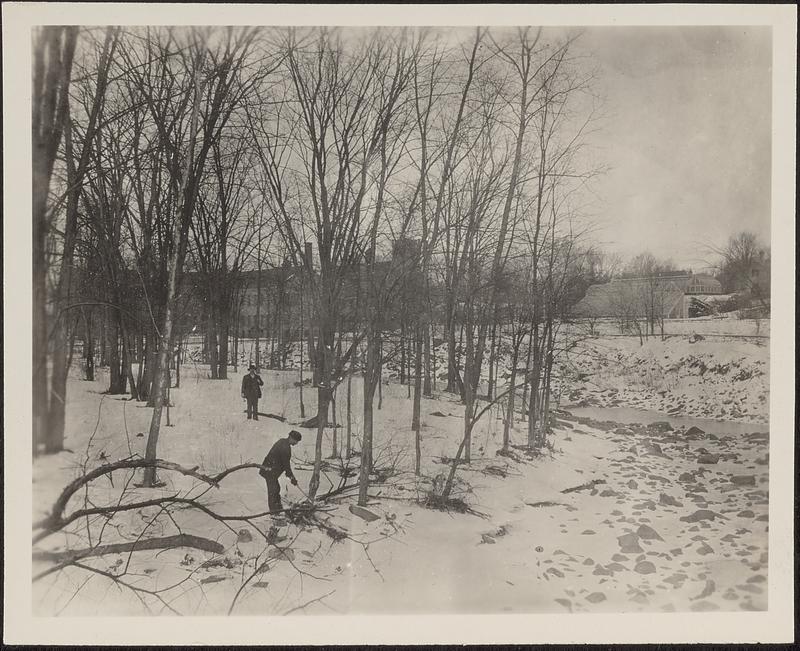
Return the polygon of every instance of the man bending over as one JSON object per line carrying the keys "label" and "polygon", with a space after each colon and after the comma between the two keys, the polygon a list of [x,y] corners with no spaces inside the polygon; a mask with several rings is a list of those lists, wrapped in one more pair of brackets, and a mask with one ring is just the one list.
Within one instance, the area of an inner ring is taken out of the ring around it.
{"label": "man bending over", "polygon": [[297,481],[291,469],[291,447],[299,443],[302,438],[300,432],[293,430],[288,433],[287,437],[279,440],[273,445],[262,464],[265,468],[260,471],[261,476],[265,478],[268,496],[268,506],[270,512],[281,512],[283,508],[280,495],[280,486],[278,479],[284,472],[293,485],[297,486]]}

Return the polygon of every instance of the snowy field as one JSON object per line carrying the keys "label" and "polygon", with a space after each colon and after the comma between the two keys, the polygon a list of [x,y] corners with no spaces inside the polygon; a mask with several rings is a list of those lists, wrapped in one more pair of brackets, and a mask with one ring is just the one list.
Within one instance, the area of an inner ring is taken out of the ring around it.
{"label": "snowy field", "polygon": [[[221,523],[195,510],[176,510],[167,517],[155,507],[124,512],[103,525],[93,521],[92,536],[102,527],[103,544],[185,531],[219,542],[219,554],[186,548],[106,555],[82,561],[93,570],[71,567],[34,583],[34,604],[39,615],[225,614],[649,612],[656,611],[764,610],[767,606],[768,425],[752,424],[764,420],[768,403],[767,346],[650,340],[643,348],[631,339],[607,338],[585,343],[623,360],[635,373],[663,376],[658,367],[681,366],[673,384],[635,383],[587,353],[583,369],[595,379],[573,387],[585,404],[661,409],[675,402],[676,427],[589,421],[560,412],[551,450],[533,459],[517,448],[511,457],[498,456],[503,426],[497,411],[488,412],[473,434],[473,463],[459,468],[456,492],[474,512],[447,513],[422,507],[417,501],[449,470],[442,457],[454,457],[463,426],[463,406],[446,393],[422,402],[422,478],[413,475],[414,436],[410,426],[412,404],[405,387],[394,381],[383,386],[382,408],[375,411],[377,482],[371,487],[369,511],[378,517],[370,522],[350,512],[356,493],[347,490],[326,502],[318,516],[325,527],[294,521],[276,531],[267,543],[259,533],[271,529],[268,517]],[[239,391],[242,369],[227,380],[209,380],[206,367],[187,363],[182,370],[181,388],[171,390],[170,427],[162,426],[158,457],[210,474],[240,463],[259,463],[272,444],[300,422],[296,371],[264,371],[265,393],[259,411],[282,417],[247,421]],[[151,409],[121,397],[102,395],[108,379],[101,368],[95,383],[70,378],[66,452],[34,461],[34,522],[45,515],[64,486],[84,469],[143,452]],[[266,511],[265,484],[253,468],[232,474],[214,488],[177,473],[160,471],[163,489],[138,489],[139,476],[121,470],[73,497],[67,509],[175,495],[202,495],[203,503],[219,514],[238,515]],[[284,483],[284,498],[301,503],[310,479],[315,430],[302,428],[304,439],[293,451],[299,489]],[[68,537],[57,533],[34,546],[35,551],[59,552],[87,544],[82,518]],[[359,462],[356,455],[347,463],[328,458],[319,494],[338,486]],[[689,433],[677,423],[679,415],[722,417],[737,423]],[[362,428],[360,379],[353,378],[352,429],[355,450]],[[724,374],[687,370],[687,354],[728,368]],[[733,398],[725,411],[700,407],[711,396]],[[338,422],[344,424],[345,385],[337,393]],[[519,422],[512,433],[512,443],[524,444],[526,424]],[[315,410],[315,393],[304,390],[307,417]],[[323,443],[323,457],[332,454],[332,428]],[[34,575],[52,564],[35,560]],[[133,592],[110,577],[150,592]],[[337,430],[341,450],[345,427]]]}

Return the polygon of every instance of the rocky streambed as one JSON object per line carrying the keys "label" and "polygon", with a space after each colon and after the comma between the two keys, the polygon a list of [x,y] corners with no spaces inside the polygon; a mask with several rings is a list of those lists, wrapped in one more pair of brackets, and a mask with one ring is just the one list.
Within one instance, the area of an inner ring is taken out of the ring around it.
{"label": "rocky streambed", "polygon": [[708,611],[723,610],[763,610],[767,608],[768,520],[769,488],[768,461],[769,434],[764,426],[749,426],[750,431],[725,434],[707,432],[697,427],[674,427],[669,421],[656,421],[645,424],[602,421],[561,412],[558,435],[573,443],[583,436],[600,437],[610,444],[595,470],[593,482],[577,492],[580,496],[573,504],[582,527],[593,521],[582,533],[587,543],[578,540],[552,554],[557,572],[581,589],[568,586],[556,601],[569,611],[618,610]]}

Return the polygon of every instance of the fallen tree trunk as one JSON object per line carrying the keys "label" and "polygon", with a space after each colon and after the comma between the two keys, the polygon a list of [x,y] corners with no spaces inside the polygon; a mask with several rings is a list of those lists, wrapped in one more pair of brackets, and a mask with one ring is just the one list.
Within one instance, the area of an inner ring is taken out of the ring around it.
{"label": "fallen tree trunk", "polygon": [[34,582],[64,568],[84,558],[101,556],[111,554],[158,549],[170,549],[184,547],[189,547],[215,554],[224,554],[224,548],[221,543],[205,538],[189,534],[181,534],[164,537],[143,539],[131,542],[102,545],[96,547],[60,552],[38,551],[33,553],[33,561],[49,561],[57,564],[41,572],[33,577]]}
{"label": "fallen tree trunk", "polygon": [[33,561],[48,561],[60,563],[68,563],[89,557],[95,557],[111,554],[158,549],[169,549],[181,547],[190,547],[211,553],[220,554],[224,553],[224,547],[221,543],[205,538],[189,534],[180,534],[171,536],[152,538],[146,538],[130,542],[102,545],[95,547],[60,552],[42,551],[34,551],[33,556]]}
{"label": "fallen tree trunk", "polygon": [[576,486],[565,489],[560,492],[564,494],[570,493],[586,489],[591,488],[599,484],[605,484],[607,480],[601,479],[595,479],[586,483]]}

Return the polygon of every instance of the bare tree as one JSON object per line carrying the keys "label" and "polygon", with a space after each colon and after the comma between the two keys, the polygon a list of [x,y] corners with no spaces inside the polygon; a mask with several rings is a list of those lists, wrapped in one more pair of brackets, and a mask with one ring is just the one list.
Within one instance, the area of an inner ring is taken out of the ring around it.
{"label": "bare tree", "polygon": [[48,429],[47,423],[49,408],[47,377],[48,322],[46,305],[47,297],[47,267],[46,242],[49,228],[48,199],[52,174],[64,130],[69,118],[69,102],[68,95],[73,60],[78,34],[78,28],[49,26],[40,29],[34,34],[33,57],[32,108],[32,223],[33,243],[32,247],[33,267],[33,358],[32,362],[33,384],[33,454],[37,455],[39,443],[52,447],[47,435]]}
{"label": "bare tree", "polygon": [[748,293],[757,301],[761,308],[768,311],[769,307],[770,273],[770,256],[769,249],[760,243],[756,235],[752,232],[744,231],[729,238],[727,244],[723,247],[712,247],[711,249],[718,259],[717,266],[723,286],[729,291],[743,291]]}
{"label": "bare tree", "polygon": [[[173,30],[159,31],[147,30],[144,46],[129,46],[124,52],[134,87],[145,103],[158,146],[166,152],[164,160],[168,188],[174,202],[174,217],[170,222],[168,233],[167,280],[162,323],[158,330],[159,344],[152,391],[153,411],[146,449],[146,459],[155,458],[172,352],[176,299],[187,250],[191,220],[194,214],[208,156],[214,144],[218,142],[234,111],[252,86],[253,78],[244,79],[243,71],[258,30],[229,28],[218,32],[203,34],[196,30],[190,32],[188,43],[182,43]],[[155,482],[155,468],[146,468],[144,484],[152,487]]]}
{"label": "bare tree", "polygon": [[[323,434],[327,423],[328,407],[336,386],[343,378],[364,333],[349,338],[352,315],[343,309],[346,294],[364,283],[358,264],[372,264],[376,257],[368,242],[376,242],[382,209],[381,193],[391,166],[387,148],[399,95],[407,82],[406,61],[390,40],[377,35],[345,44],[338,30],[318,29],[310,30],[290,30],[280,46],[285,56],[283,82],[270,91],[281,95],[281,102],[264,99],[271,111],[249,117],[264,170],[264,189],[270,199],[270,208],[293,264],[303,269],[303,286],[311,300],[312,326],[309,330],[309,349],[317,391],[317,433],[314,468],[308,493],[313,498],[319,486]],[[307,253],[305,241],[314,240],[318,265]],[[365,364],[372,369],[375,362],[368,351]],[[367,210],[367,200],[375,194],[373,211]],[[362,464],[370,465],[367,452],[362,449]],[[379,335],[372,333],[372,348]]]}
{"label": "bare tree", "polygon": [[645,317],[651,337],[654,333],[658,324],[663,338],[664,330],[664,321],[673,304],[678,300],[682,300],[683,292],[670,280],[670,275],[675,269],[671,261],[657,259],[652,253],[645,252],[634,257],[629,263],[627,268],[629,278],[628,282],[635,293],[635,298],[639,306],[639,310]]}
{"label": "bare tree", "polygon": [[63,217],[60,257],[53,294],[55,313],[53,333],[52,368],[49,393],[49,404],[45,448],[47,452],[57,452],[63,449],[64,426],[68,368],[72,353],[70,323],[73,286],[74,255],[80,227],[79,208],[82,188],[91,159],[92,145],[98,126],[100,112],[105,99],[108,76],[117,40],[117,30],[109,28],[106,32],[96,66],[93,70],[95,83],[80,99],[69,104],[78,104],[86,115],[85,128],[80,132],[78,113],[81,111],[76,106],[64,123],[64,153],[65,191],[59,204],[63,202],[63,214],[60,210],[55,213]]}
{"label": "bare tree", "polygon": [[[206,336],[209,340],[212,379],[226,379],[229,356],[230,325],[233,320],[234,297],[241,282],[242,272],[253,248],[261,243],[263,236],[258,217],[262,211],[255,203],[249,172],[255,162],[246,139],[237,135],[212,145],[209,177],[198,194],[197,211],[190,223],[195,245],[192,254],[204,279],[205,299],[208,312]],[[253,242],[258,232],[258,240],[255,246]]]}

